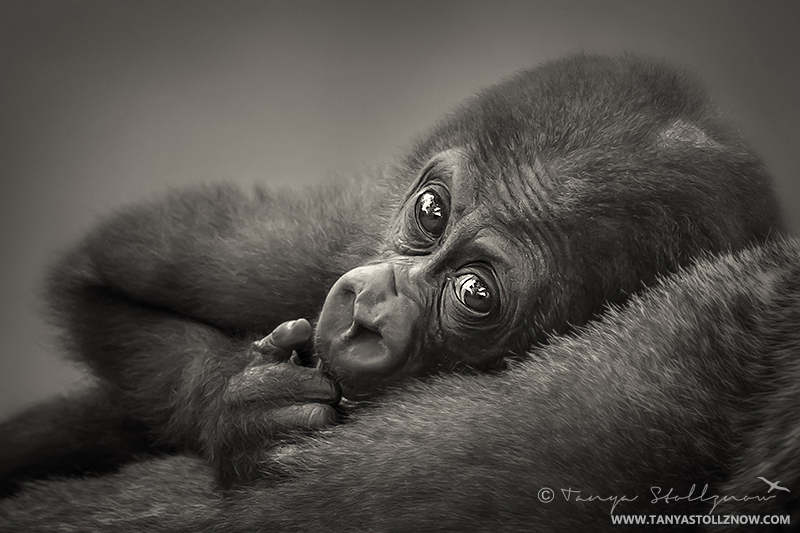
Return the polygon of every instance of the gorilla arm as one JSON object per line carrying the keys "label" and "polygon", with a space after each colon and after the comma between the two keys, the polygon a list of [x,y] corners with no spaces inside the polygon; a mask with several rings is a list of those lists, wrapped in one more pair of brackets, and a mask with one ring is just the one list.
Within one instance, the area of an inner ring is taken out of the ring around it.
{"label": "gorilla arm", "polygon": [[[2,427],[3,476],[27,464],[52,462],[73,452],[50,443],[86,448],[87,443],[107,441],[117,448],[121,437],[113,435],[121,417],[145,428],[154,442],[201,451],[208,457],[218,458],[219,436],[227,434],[228,420],[237,417],[226,408],[233,406],[240,417],[249,417],[251,423],[236,425],[256,432],[261,447],[272,428],[269,418],[251,407],[257,394],[245,388],[263,389],[273,383],[275,363],[286,360],[292,348],[305,342],[309,332],[294,333],[290,325],[282,326],[283,340],[258,352],[250,344],[288,318],[316,315],[329,285],[342,273],[371,253],[382,210],[362,213],[364,203],[380,206],[380,186],[374,178],[369,185],[352,181],[301,193],[260,193],[250,198],[231,188],[219,187],[173,194],[163,202],[128,209],[100,226],[63,261],[51,278],[50,291],[57,318],[67,331],[73,352],[100,380],[97,392],[72,399],[72,420],[61,424],[60,435],[47,435],[48,445],[35,446],[41,418],[59,419],[67,409],[62,403],[38,408],[38,417],[24,413]],[[303,383],[309,396],[299,390],[276,390],[272,399],[312,400],[322,394],[324,403],[337,401],[330,381],[301,379],[320,372],[285,363],[284,384]],[[236,390],[224,390],[229,378],[243,371],[248,364],[247,380],[238,379]],[[324,413],[313,410],[297,413],[298,425]],[[269,404],[270,394],[264,393],[258,399]],[[25,430],[26,419],[30,419],[30,431]]]}
{"label": "gorilla arm", "polygon": [[[421,385],[401,389],[383,400],[374,411],[298,445],[265,451],[263,460],[273,478],[228,493],[223,498],[211,492],[210,475],[202,462],[185,458],[156,460],[127,467],[122,473],[96,479],[72,480],[29,487],[18,499],[3,501],[0,512],[10,527],[75,526],[84,531],[225,531],[497,531],[550,531],[615,530],[609,514],[708,514],[715,502],[698,497],[708,482],[707,495],[767,496],[767,485],[751,485],[751,474],[779,481],[794,491],[800,480],[795,458],[798,438],[796,387],[800,341],[800,245],[789,241],[704,262],[676,276],[573,336],[560,337],[505,373],[490,375],[446,375]],[[797,496],[782,492],[776,499],[736,504],[736,514],[751,508],[783,515]],[[695,483],[694,500],[653,501],[652,487],[684,497]],[[547,487],[555,493],[550,504],[539,500],[540,489]],[[761,450],[765,434],[771,437],[769,458]],[[724,492],[744,486],[748,492]]]}

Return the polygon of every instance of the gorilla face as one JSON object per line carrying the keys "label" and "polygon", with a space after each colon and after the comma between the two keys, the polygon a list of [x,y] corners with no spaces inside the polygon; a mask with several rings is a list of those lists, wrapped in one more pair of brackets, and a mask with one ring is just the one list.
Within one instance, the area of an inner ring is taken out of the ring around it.
{"label": "gorilla face", "polygon": [[593,319],[607,304],[619,304],[663,275],[684,266],[703,251],[739,249],[755,235],[766,236],[777,223],[776,209],[762,165],[745,152],[736,133],[710,116],[708,99],[686,78],[636,61],[577,58],[569,61],[568,75],[556,64],[525,72],[483,92],[446,118],[401,161],[394,182],[407,186],[375,259],[341,276],[326,298],[316,333],[316,348],[328,371],[342,386],[345,398],[364,399],[401,380],[442,370],[498,368],[508,355],[521,356],[533,345]]}
{"label": "gorilla face", "polygon": [[494,219],[492,212],[497,206],[478,192],[475,174],[470,172],[465,149],[445,150],[433,157],[420,173],[395,218],[387,241],[391,245],[379,259],[349,271],[337,281],[327,296],[317,327],[316,340],[318,350],[330,373],[340,381],[344,396],[350,399],[362,399],[407,377],[424,375],[436,370],[463,367],[486,369],[499,361],[513,343],[512,332],[518,330],[526,295],[530,293],[533,283],[531,264],[534,250],[487,222]]}

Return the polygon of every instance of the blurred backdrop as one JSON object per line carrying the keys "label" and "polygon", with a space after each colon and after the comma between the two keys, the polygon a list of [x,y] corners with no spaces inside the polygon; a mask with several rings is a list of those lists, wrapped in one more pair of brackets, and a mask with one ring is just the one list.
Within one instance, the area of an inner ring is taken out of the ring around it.
{"label": "blurred backdrop", "polygon": [[2,223],[0,286],[0,418],[43,398],[81,386],[82,372],[62,361],[56,332],[47,325],[39,290],[47,266],[101,217],[126,204],[157,196],[168,189],[221,179],[248,185],[259,181],[287,187],[327,179],[337,174],[365,171],[399,153],[442,114],[481,87],[541,61],[578,51],[612,53],[626,50],[669,58],[701,73],[772,170],[791,231],[800,231],[800,31],[800,3],[793,1],[483,1],[290,1],[280,2],[136,0],[3,0],[0,7],[0,212]]}

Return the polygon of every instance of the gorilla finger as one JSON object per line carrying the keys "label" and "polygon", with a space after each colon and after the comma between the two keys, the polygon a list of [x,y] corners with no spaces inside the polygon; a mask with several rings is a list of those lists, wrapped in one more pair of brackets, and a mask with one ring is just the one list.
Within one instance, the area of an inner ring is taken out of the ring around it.
{"label": "gorilla finger", "polygon": [[267,443],[298,429],[305,428],[320,428],[336,423],[339,419],[335,409],[329,405],[316,403],[290,405],[266,410],[260,407],[237,409],[229,412],[221,419],[216,438],[215,453],[223,457],[255,446],[262,447]]}
{"label": "gorilla finger", "polygon": [[298,366],[288,363],[280,363],[249,367],[229,380],[224,394],[227,402],[237,404],[257,401],[268,402],[274,404],[304,402],[321,402],[335,404],[341,399],[341,393],[339,387],[333,380],[318,369]]}
{"label": "gorilla finger", "polygon": [[338,416],[334,408],[329,405],[316,403],[310,403],[306,404],[298,404],[275,409],[270,411],[269,415],[276,432],[288,431],[298,428],[322,428],[336,423]]}
{"label": "gorilla finger", "polygon": [[292,350],[308,343],[311,337],[312,329],[310,323],[305,319],[299,319],[282,323],[275,328],[269,335],[253,343],[252,346],[257,352],[277,358],[280,361],[286,361],[292,354]]}
{"label": "gorilla finger", "polygon": [[276,327],[271,334],[274,345],[280,348],[288,351],[302,347],[305,344],[311,339],[312,332],[312,328],[308,320],[302,318],[293,321],[285,322]]}

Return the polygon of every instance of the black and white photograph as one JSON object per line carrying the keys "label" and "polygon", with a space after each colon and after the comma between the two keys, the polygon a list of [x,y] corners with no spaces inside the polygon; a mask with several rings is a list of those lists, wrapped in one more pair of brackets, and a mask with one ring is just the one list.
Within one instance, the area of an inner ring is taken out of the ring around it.
{"label": "black and white photograph", "polygon": [[389,1],[343,0],[0,0],[0,237],[0,532],[573,532],[577,531],[800,532],[800,4],[793,1],[473,0]]}

